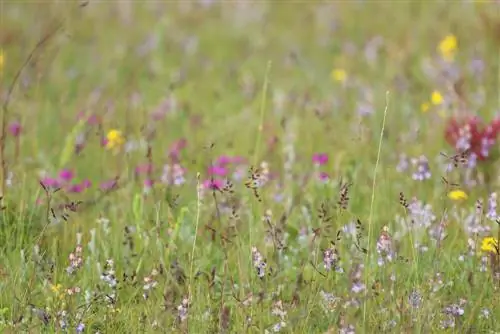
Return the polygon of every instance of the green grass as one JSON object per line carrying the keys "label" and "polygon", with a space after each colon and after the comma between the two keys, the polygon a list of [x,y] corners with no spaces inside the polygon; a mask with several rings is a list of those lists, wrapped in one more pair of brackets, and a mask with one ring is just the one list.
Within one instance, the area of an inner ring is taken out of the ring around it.
{"label": "green grass", "polygon": [[[2,117],[7,129],[4,153],[7,181],[0,218],[0,331],[5,333],[74,332],[82,323],[88,333],[188,332],[193,333],[269,333],[279,323],[285,333],[379,333],[500,333],[499,282],[492,273],[497,256],[480,251],[483,236],[497,236],[498,224],[487,217],[489,195],[498,189],[497,163],[491,158],[474,168],[459,167],[447,172],[443,152],[452,157],[456,152],[445,140],[446,119],[463,111],[489,121],[498,115],[500,74],[498,27],[500,23],[500,7],[496,3],[355,1],[341,2],[216,1],[210,6],[188,1],[92,2],[80,7],[77,2],[19,2],[0,0],[0,46],[4,56],[0,87],[3,102],[12,83],[14,88]],[[222,156],[237,156],[245,159],[229,169],[230,184],[219,191],[200,188],[211,179],[206,169]],[[411,158],[428,157],[432,177],[424,181],[412,180],[412,166],[402,174],[396,169],[401,153]],[[78,193],[63,185],[59,191],[39,185],[44,176],[56,177],[64,168],[74,172],[73,184],[89,180],[93,185]],[[444,63],[437,49],[440,41],[451,33],[459,41],[453,63]],[[181,186],[161,181],[165,166],[177,161],[186,171]],[[122,131],[125,142],[117,151],[105,149],[101,142],[111,128]],[[377,245],[383,238],[385,226],[389,235],[393,259],[380,266]],[[446,103],[421,113],[420,104],[428,102],[433,91],[440,91]],[[413,199],[430,205],[434,220],[412,213]],[[330,271],[325,269],[323,254],[329,248],[341,258]],[[261,279],[258,274],[251,249],[255,246],[266,265]],[[468,200],[454,202],[446,194],[457,186],[468,194]],[[471,186],[466,175],[488,175],[485,165],[489,166],[491,179]],[[81,246],[82,263],[68,275],[71,256]],[[329,161],[316,169],[312,161],[314,153],[328,153]],[[445,224],[446,238],[438,243],[429,232]],[[332,69],[344,69],[347,79],[341,83],[331,78]],[[174,145],[183,138],[187,144],[174,159],[169,155]],[[491,231],[471,234],[468,219]],[[481,59],[485,70],[479,74],[470,69],[475,58]],[[118,178],[116,188],[101,190],[100,183]],[[23,127],[16,138],[8,130],[15,121]],[[136,175],[136,166],[151,164],[154,170]],[[35,46],[60,24],[61,28],[36,50]],[[146,192],[142,183],[146,178],[154,180],[154,186]],[[189,299],[187,318],[182,313],[183,298]],[[329,174],[329,182],[318,181],[319,171]],[[86,144],[79,154],[74,151],[76,141]],[[455,317],[445,313],[456,305]],[[478,200],[483,203],[479,214],[475,214]],[[410,234],[404,229],[422,225]],[[98,117],[94,123],[85,121],[90,116]]]}

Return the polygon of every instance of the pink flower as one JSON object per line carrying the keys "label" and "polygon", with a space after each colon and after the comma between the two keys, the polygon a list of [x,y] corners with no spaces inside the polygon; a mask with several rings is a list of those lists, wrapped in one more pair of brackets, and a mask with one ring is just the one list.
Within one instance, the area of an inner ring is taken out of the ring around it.
{"label": "pink flower", "polygon": [[227,173],[227,169],[224,167],[217,165],[209,167],[208,172],[210,175],[225,176]]}
{"label": "pink flower", "polygon": [[48,177],[44,177],[40,182],[42,183],[45,188],[59,188],[60,186],[60,184],[58,180],[54,178]]}
{"label": "pink flower", "polygon": [[313,155],[312,160],[314,164],[321,166],[321,165],[325,165],[328,161],[328,155],[325,153],[317,153]]}
{"label": "pink flower", "polygon": [[212,179],[208,179],[203,182],[203,187],[206,189],[217,190],[221,190],[224,186],[224,181],[220,179],[216,179],[210,180]]}
{"label": "pink flower", "polygon": [[319,180],[322,182],[327,182],[329,179],[329,175],[325,172],[320,172],[318,176]]}
{"label": "pink flower", "polygon": [[100,189],[103,191],[108,191],[114,189],[117,185],[117,179],[111,179],[113,180],[108,180],[101,183],[100,185]]}
{"label": "pink flower", "polygon": [[64,169],[59,172],[59,180],[65,183],[67,182],[71,182],[71,181],[74,177],[74,172],[68,169]]}
{"label": "pink flower", "polygon": [[228,156],[224,155],[221,156],[220,155],[216,161],[216,165],[220,166],[224,166],[223,167],[231,163],[232,162],[232,158]]}
{"label": "pink flower", "polygon": [[8,130],[13,137],[17,137],[21,134],[22,128],[19,122],[15,121],[13,122],[11,122],[8,126]]}
{"label": "pink flower", "polygon": [[153,167],[151,164],[147,163],[143,164],[141,164],[136,167],[135,172],[137,175],[144,174],[148,174],[152,173],[153,169]]}

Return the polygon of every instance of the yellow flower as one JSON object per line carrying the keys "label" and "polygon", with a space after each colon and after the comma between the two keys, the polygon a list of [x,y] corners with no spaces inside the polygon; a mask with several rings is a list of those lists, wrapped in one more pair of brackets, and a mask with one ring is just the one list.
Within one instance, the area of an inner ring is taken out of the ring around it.
{"label": "yellow flower", "polygon": [[492,237],[486,237],[482,239],[481,250],[485,252],[490,252],[498,254],[499,252],[499,244],[498,239],[496,239]]}
{"label": "yellow flower", "polygon": [[457,48],[457,39],[455,35],[449,34],[439,43],[438,49],[442,57],[447,61],[452,61],[454,58]]}
{"label": "yellow flower", "polygon": [[443,98],[442,94],[438,91],[433,91],[431,95],[431,103],[434,105],[440,105],[442,104],[444,99]]}
{"label": "yellow flower", "polygon": [[453,190],[448,193],[448,196],[450,199],[458,201],[459,200],[464,200],[468,198],[468,196],[464,191],[460,190]]}
{"label": "yellow flower", "polygon": [[123,145],[125,141],[121,131],[115,129],[111,129],[107,134],[106,139],[107,139],[106,144],[106,148],[108,149],[112,149],[117,148]]}
{"label": "yellow flower", "polygon": [[331,77],[334,81],[345,82],[345,81],[347,78],[347,74],[345,70],[344,69],[336,68],[337,69],[333,69],[331,73]]}
{"label": "yellow flower", "polygon": [[4,64],[4,54],[2,49],[0,49],[0,72],[2,72]]}
{"label": "yellow flower", "polygon": [[420,108],[422,113],[425,113],[429,111],[430,106],[428,102],[425,102],[421,104]]}
{"label": "yellow flower", "polygon": [[61,290],[62,289],[62,285],[60,284],[55,284],[57,285],[52,284],[51,283],[50,288],[55,295],[61,299],[62,299],[64,294]]}

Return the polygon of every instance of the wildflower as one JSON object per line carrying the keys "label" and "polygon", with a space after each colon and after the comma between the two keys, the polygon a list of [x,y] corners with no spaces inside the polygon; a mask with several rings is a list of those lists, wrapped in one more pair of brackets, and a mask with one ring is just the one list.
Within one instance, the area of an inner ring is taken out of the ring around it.
{"label": "wildflower", "polygon": [[494,192],[490,194],[488,201],[488,210],[486,216],[489,219],[493,221],[496,221],[498,217],[496,207],[497,209],[497,194],[498,193]]}
{"label": "wildflower", "polygon": [[456,151],[462,153],[465,151],[469,152],[468,161],[469,165],[473,166],[476,160],[484,161],[491,156],[491,151],[495,143],[500,132],[500,118],[496,118],[488,124],[484,124],[480,118],[476,116],[469,116],[458,119],[453,117],[449,119],[445,132],[445,137],[448,143],[454,147]]}
{"label": "wildflower", "polygon": [[499,252],[499,244],[498,239],[491,237],[486,237],[482,239],[481,250],[485,252],[495,253],[498,254]]}
{"label": "wildflower", "polygon": [[178,312],[178,320],[181,322],[183,322],[187,320],[188,315],[189,303],[189,299],[185,297],[177,308]]}
{"label": "wildflower", "polygon": [[74,177],[74,173],[72,170],[66,169],[64,169],[59,172],[59,176],[58,177],[61,182],[71,182],[71,181]]}
{"label": "wildflower", "polygon": [[338,266],[339,260],[340,262],[340,257],[337,250],[333,244],[332,246],[324,250],[323,255],[323,261],[325,270],[329,271],[333,268],[338,272],[343,272],[342,268]]}
{"label": "wildflower", "polygon": [[453,60],[457,49],[457,39],[455,35],[449,34],[439,43],[438,50],[444,60],[449,62]]}
{"label": "wildflower", "polygon": [[428,161],[426,157],[422,155],[417,159],[415,158],[411,161],[416,170],[412,175],[413,180],[423,181],[431,178],[431,174],[429,165]]}
{"label": "wildflower", "polygon": [[454,201],[465,200],[469,197],[468,196],[463,190],[457,189],[458,190],[453,190],[448,193],[448,197]]}
{"label": "wildflower", "polygon": [[314,164],[319,166],[324,165],[328,162],[328,155],[325,153],[317,153],[313,155],[312,160]]}
{"label": "wildflower", "polygon": [[407,170],[409,166],[409,161],[407,156],[404,153],[399,155],[399,161],[396,167],[396,170],[400,173],[401,173]]}
{"label": "wildflower", "polygon": [[203,182],[203,188],[205,189],[209,189],[215,191],[222,191],[222,190],[224,187],[224,181],[220,179],[208,179]]}
{"label": "wildflower", "polygon": [[347,78],[347,74],[345,70],[340,68],[336,68],[332,70],[331,75],[332,80],[340,82],[345,82]]}
{"label": "wildflower", "polygon": [[224,167],[220,165],[213,165],[208,168],[208,173],[211,175],[215,175],[223,177],[227,175],[227,169]]}
{"label": "wildflower", "polygon": [[124,144],[125,140],[121,131],[120,130],[112,129],[107,133],[106,138],[106,143],[105,145],[107,149],[114,149],[118,148]]}
{"label": "wildflower", "polygon": [[440,105],[442,104],[444,100],[442,94],[438,91],[433,91],[431,95],[431,103],[434,105]]}
{"label": "wildflower", "polygon": [[384,260],[390,262],[393,260],[394,254],[392,242],[392,238],[388,231],[388,227],[384,226],[377,241],[376,248],[379,255],[378,263],[380,266],[384,264]]}
{"label": "wildflower", "polygon": [[85,325],[83,323],[79,323],[76,328],[76,332],[79,333],[83,333],[85,329]]}
{"label": "wildflower", "polygon": [[118,184],[118,181],[115,177],[115,179],[105,181],[100,184],[100,189],[103,191],[109,191],[114,189]]}
{"label": "wildflower", "polygon": [[3,68],[5,60],[4,53],[2,49],[0,49],[0,72],[4,71],[3,70]]}
{"label": "wildflower", "polygon": [[265,275],[265,270],[267,266],[266,262],[261,254],[257,249],[256,247],[252,247],[252,257],[254,268],[256,269],[258,277],[262,279]]}
{"label": "wildflower", "polygon": [[[15,122],[11,122],[8,126],[8,130],[13,137],[18,137],[21,133],[22,129],[21,124],[17,121],[13,121]],[[0,67],[1,69],[1,65]]]}
{"label": "wildflower", "polygon": [[420,105],[420,109],[422,113],[425,113],[429,111],[430,105],[428,102],[425,102]]}
{"label": "wildflower", "polygon": [[409,303],[412,308],[418,309],[420,306],[423,299],[422,296],[417,290],[414,290],[410,293],[409,298]]}

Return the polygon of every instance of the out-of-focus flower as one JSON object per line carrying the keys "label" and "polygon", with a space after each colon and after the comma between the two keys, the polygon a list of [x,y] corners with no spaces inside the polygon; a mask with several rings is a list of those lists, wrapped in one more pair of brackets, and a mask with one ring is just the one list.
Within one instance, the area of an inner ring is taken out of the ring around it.
{"label": "out-of-focus flower", "polygon": [[125,140],[121,131],[120,130],[112,129],[107,133],[106,138],[106,143],[105,145],[107,149],[113,149],[121,147],[125,142]]}
{"label": "out-of-focus flower", "polygon": [[336,68],[332,70],[331,75],[332,80],[340,82],[345,82],[347,78],[347,73],[344,69],[338,68]]}
{"label": "out-of-focus flower", "polygon": [[[11,122],[8,126],[8,130],[10,134],[14,137],[18,137],[21,133],[22,129],[21,124],[17,121],[13,121],[15,122]],[[0,64],[0,68],[1,70],[1,66]]]}
{"label": "out-of-focus flower", "polygon": [[422,113],[425,113],[429,111],[430,105],[428,102],[425,102],[421,104],[420,109]]}
{"label": "out-of-focus flower", "polygon": [[3,49],[0,49],[0,72],[4,71],[3,70],[4,65],[5,61],[5,59]]}
{"label": "out-of-focus flower", "polygon": [[70,182],[74,177],[74,173],[72,170],[66,169],[64,169],[59,172],[59,180],[61,180],[63,182]]}
{"label": "out-of-focus flower", "polygon": [[444,100],[442,94],[438,91],[433,91],[431,95],[431,103],[434,105],[440,105],[442,104]]}
{"label": "out-of-focus flower", "polygon": [[499,244],[498,239],[491,237],[486,237],[482,239],[481,249],[482,251],[487,252],[498,254],[499,254]]}
{"label": "out-of-focus flower", "polygon": [[313,155],[312,160],[316,165],[325,165],[328,161],[328,155],[325,153],[317,153]]}
{"label": "out-of-focus flower", "polygon": [[453,146],[460,153],[467,151],[476,158],[482,162],[491,156],[490,152],[494,147],[494,145],[500,132],[500,118],[496,118],[489,124],[485,125],[479,117],[475,116],[468,116],[461,118],[457,118],[453,117],[449,119],[445,131],[445,137],[448,143]]}
{"label": "out-of-focus flower", "polygon": [[458,44],[456,36],[449,34],[442,39],[438,46],[438,50],[441,56],[444,60],[449,62],[453,61],[458,47]]}
{"label": "out-of-focus flower", "polygon": [[463,190],[457,189],[455,190],[453,190],[448,193],[448,197],[453,200],[457,201],[461,200],[465,200],[469,197],[468,196]]}

